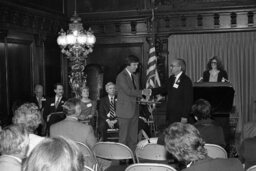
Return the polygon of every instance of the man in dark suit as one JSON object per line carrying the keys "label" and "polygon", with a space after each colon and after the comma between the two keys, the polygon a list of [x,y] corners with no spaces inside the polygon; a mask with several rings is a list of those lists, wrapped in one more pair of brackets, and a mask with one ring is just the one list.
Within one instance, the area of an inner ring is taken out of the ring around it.
{"label": "man in dark suit", "polygon": [[106,92],[109,94],[100,100],[99,109],[99,129],[102,136],[103,141],[106,141],[107,139],[107,129],[112,128],[110,129],[118,128],[118,126],[116,114],[116,100],[117,100],[115,96],[116,93],[115,84],[111,82],[110,82],[105,85]]}
{"label": "man in dark suit", "polygon": [[139,80],[139,76],[136,72],[139,64],[139,58],[133,55],[131,55],[126,58],[126,68],[118,74],[116,81],[117,91],[118,95],[117,96],[117,100],[116,113],[118,118],[119,128],[119,142],[124,144],[131,148],[134,151],[136,147],[137,141],[138,129],[139,107],[137,100],[144,95],[148,96],[150,93],[148,89],[140,90]]}
{"label": "man in dark suit", "polygon": [[[40,111],[41,117],[42,118],[43,118],[42,115],[43,110],[46,102],[46,98],[43,95],[43,86],[39,84],[36,84],[34,90],[34,95],[30,100],[30,102],[35,103]],[[36,129],[38,135],[44,135],[44,124],[43,120],[39,126],[38,125],[37,131]]]}
{"label": "man in dark suit", "polygon": [[187,122],[193,101],[193,91],[192,82],[190,78],[185,74],[186,69],[186,65],[184,60],[179,58],[172,61],[170,68],[171,75],[167,82],[167,85],[159,88],[152,89],[152,95],[161,94],[166,94],[167,92],[167,111],[166,115],[167,119],[167,123],[168,125],[174,122]]}
{"label": "man in dark suit", "polygon": [[44,96],[43,98],[43,86],[39,84],[36,84],[34,90],[34,95],[31,99],[30,102],[35,103],[38,107],[40,110],[41,111],[43,110],[46,100]]}
{"label": "man in dark suit", "polygon": [[43,114],[43,118],[46,123],[47,119],[48,115],[54,112],[62,112],[63,110],[62,106],[66,100],[63,96],[64,91],[63,89],[63,85],[59,83],[57,83],[56,85],[55,83],[54,89],[55,95],[56,93],[55,97],[49,98],[47,99],[44,110]]}

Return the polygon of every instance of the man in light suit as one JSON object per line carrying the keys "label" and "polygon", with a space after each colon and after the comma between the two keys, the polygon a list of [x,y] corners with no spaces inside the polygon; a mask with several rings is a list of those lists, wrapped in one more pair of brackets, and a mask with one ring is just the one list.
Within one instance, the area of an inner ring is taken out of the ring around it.
{"label": "man in light suit", "polygon": [[3,171],[22,171],[22,161],[26,156],[27,151],[28,149],[29,141],[29,137],[27,131],[22,127],[16,125],[12,125],[2,129],[1,133],[0,131],[0,153],[2,154],[0,157],[0,170]]}
{"label": "man in light suit", "polygon": [[50,131],[50,137],[62,136],[65,137],[69,138],[75,141],[81,142],[85,144],[91,148],[95,145],[96,141],[96,137],[95,137],[93,128],[90,125],[84,124],[78,121],[78,117],[81,113],[81,104],[80,99],[72,98],[71,98],[63,105],[63,109],[67,116],[66,119],[52,125],[51,124]]}
{"label": "man in light suit", "polygon": [[119,128],[119,142],[124,144],[131,148],[134,151],[136,147],[137,141],[138,128],[139,108],[138,100],[144,95],[148,96],[150,93],[150,91],[146,89],[142,90],[140,88],[139,80],[139,76],[136,72],[139,64],[139,58],[133,55],[131,55],[126,58],[126,68],[118,74],[116,81],[117,91],[118,95],[117,96],[117,100],[116,113],[118,118]]}
{"label": "man in light suit", "polygon": [[179,58],[174,60],[173,60],[170,66],[171,75],[167,82],[167,85],[164,86],[159,88],[152,89],[152,95],[161,94],[167,94],[167,109],[166,116],[167,122],[166,124],[168,125],[174,122],[184,122],[184,123],[188,121],[188,116],[190,113],[193,101],[193,91],[192,82],[190,78],[185,74],[186,68],[186,64],[184,60]]}
{"label": "man in light suit", "polygon": [[43,118],[46,123],[48,115],[54,112],[62,112],[63,110],[62,106],[66,100],[64,96],[63,98],[64,88],[63,90],[63,85],[59,83],[56,83],[54,86],[55,97],[49,98],[47,99],[44,110],[43,114]]}
{"label": "man in light suit", "polygon": [[[106,93],[107,91],[108,95],[102,98],[101,98],[99,106],[99,129],[102,136],[103,141],[106,141],[107,139],[107,129],[112,128],[112,129],[117,128],[118,128],[118,126],[116,114],[116,102],[117,100],[115,96],[116,93],[115,84],[111,82],[110,82],[105,85]],[[112,114],[111,108],[111,100],[113,104],[113,108],[114,110]]]}

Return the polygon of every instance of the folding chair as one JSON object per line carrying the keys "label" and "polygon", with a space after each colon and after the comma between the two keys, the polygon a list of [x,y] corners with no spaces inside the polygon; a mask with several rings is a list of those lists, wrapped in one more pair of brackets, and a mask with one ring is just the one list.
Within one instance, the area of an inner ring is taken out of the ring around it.
{"label": "folding chair", "polygon": [[[132,159],[133,163],[135,163],[135,159],[133,153],[129,147],[123,144],[114,142],[97,142],[93,148],[93,151],[96,157],[100,159],[105,159],[113,161],[118,161],[123,160]],[[106,169],[109,170],[123,170],[127,167],[126,165],[120,166],[122,165],[114,165],[112,161],[112,165]]]}
{"label": "folding chair", "polygon": [[129,166],[124,170],[126,171],[176,171],[176,169],[171,166],[165,164],[151,163],[136,163],[138,164],[133,164]]}
{"label": "folding chair", "polygon": [[81,152],[82,152],[86,162],[85,166],[87,166],[91,168],[96,171],[98,170],[99,166],[98,162],[94,154],[88,146],[83,143],[79,142],[76,142],[76,143],[78,146]]}
{"label": "folding chair", "polygon": [[256,171],[256,165],[252,165],[254,166],[249,167],[246,171]]}
{"label": "folding chair", "polygon": [[136,147],[135,154],[137,162],[139,163],[144,160],[161,161],[168,161],[167,156],[167,152],[164,146],[163,145],[153,144],[147,144],[145,147],[141,148]]}
{"label": "folding chair", "polygon": [[95,171],[95,170],[87,166],[84,166],[84,171]]}
{"label": "folding chair", "polygon": [[222,147],[218,145],[212,144],[205,144],[205,148],[207,149],[207,153],[209,157],[214,158],[228,158],[228,156],[226,150]]}

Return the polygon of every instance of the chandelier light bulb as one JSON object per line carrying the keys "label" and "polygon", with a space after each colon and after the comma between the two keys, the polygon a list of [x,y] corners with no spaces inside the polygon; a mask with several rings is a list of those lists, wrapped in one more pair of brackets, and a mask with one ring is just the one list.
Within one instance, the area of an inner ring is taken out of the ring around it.
{"label": "chandelier light bulb", "polygon": [[74,30],[73,33],[73,34],[76,38],[78,35],[78,30]]}
{"label": "chandelier light bulb", "polygon": [[86,35],[82,33],[83,34],[80,34],[77,38],[77,42],[81,44],[86,44],[87,40],[87,36]]}
{"label": "chandelier light bulb", "polygon": [[62,46],[66,46],[67,44],[66,40],[66,36],[62,34],[63,35],[58,36],[57,41],[58,45]]}
{"label": "chandelier light bulb", "polygon": [[67,44],[72,45],[76,43],[76,37],[72,34],[68,34],[66,37]]}
{"label": "chandelier light bulb", "polygon": [[89,33],[87,35],[87,45],[91,46],[91,45],[95,44],[96,40],[96,38],[93,34]]}

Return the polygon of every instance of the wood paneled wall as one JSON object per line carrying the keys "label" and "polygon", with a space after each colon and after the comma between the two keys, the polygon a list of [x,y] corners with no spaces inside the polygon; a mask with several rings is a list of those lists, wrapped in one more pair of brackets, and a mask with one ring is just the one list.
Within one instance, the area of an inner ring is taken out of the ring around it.
{"label": "wood paneled wall", "polygon": [[[0,120],[5,125],[11,122],[13,111],[17,106],[24,102],[27,102],[33,95],[33,91],[34,85],[39,83],[45,86],[45,94],[47,95],[54,90],[52,84],[58,82],[62,82],[61,75],[61,59],[59,47],[56,44],[56,37],[61,25],[66,26],[66,18],[62,15],[50,14],[52,13],[31,9],[7,2],[1,1],[0,4],[0,83]],[[48,84],[47,83],[51,84],[51,88]]]}
{"label": "wood paneled wall", "polygon": [[[140,69],[142,78],[141,81],[143,87],[145,84],[146,66],[148,58],[149,45],[148,41],[152,35],[156,35],[156,44],[158,60],[158,68],[160,72],[161,81],[164,82],[168,76],[168,37],[172,34],[204,32],[220,32],[256,30],[256,7],[255,0],[172,0],[160,0],[152,1],[144,0],[132,1],[128,6],[124,4],[129,1],[119,0],[108,1],[107,6],[102,3],[97,3],[93,0],[87,0],[88,3],[80,4],[78,9],[85,28],[91,27],[96,36],[97,40],[93,53],[88,56],[88,64],[96,64],[102,66],[104,74],[103,81],[103,85],[109,81],[115,81],[116,76],[123,66],[125,57],[130,54],[138,55],[142,64]],[[6,122],[11,115],[11,105],[18,99],[25,100],[33,95],[33,86],[38,83],[43,84],[45,88],[45,96],[53,96],[53,84],[60,82],[64,84],[65,94],[70,97],[71,93],[68,81],[69,68],[67,59],[62,56],[56,42],[56,39],[61,28],[67,31],[69,17],[73,14],[74,9],[73,0],[58,0],[60,7],[53,7],[47,10],[41,10],[48,7],[48,3],[41,8],[35,5],[36,1],[28,1],[27,6],[23,6],[19,3],[14,4],[6,0],[2,0],[0,4],[0,83],[0,119]],[[152,12],[151,8],[154,8],[154,24],[151,20],[152,16]],[[60,9],[64,12],[67,7],[65,15],[60,13]],[[92,9],[87,7],[90,2]]]}

